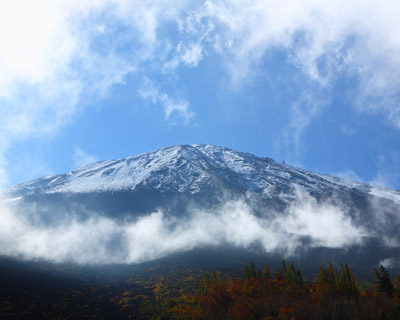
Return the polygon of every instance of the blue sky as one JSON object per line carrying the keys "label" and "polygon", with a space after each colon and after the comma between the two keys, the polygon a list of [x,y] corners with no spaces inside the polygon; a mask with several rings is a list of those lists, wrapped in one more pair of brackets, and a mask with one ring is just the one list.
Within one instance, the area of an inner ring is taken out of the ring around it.
{"label": "blue sky", "polygon": [[213,144],[272,158],[309,170],[400,189],[400,21],[400,2],[350,1],[338,0],[334,2],[310,0],[290,1],[195,1],[61,0],[57,1],[43,0],[32,1],[12,0],[0,3],[0,185],[6,187],[44,175],[69,171],[77,166],[99,160],[113,159],[149,151],[168,145],[201,143]]}

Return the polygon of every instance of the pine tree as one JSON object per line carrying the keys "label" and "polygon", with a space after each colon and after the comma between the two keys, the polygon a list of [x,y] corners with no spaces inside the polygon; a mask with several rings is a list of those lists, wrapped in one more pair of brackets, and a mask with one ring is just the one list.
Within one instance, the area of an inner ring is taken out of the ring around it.
{"label": "pine tree", "polygon": [[378,292],[383,292],[387,294],[390,299],[394,293],[394,289],[388,272],[381,264],[380,270],[381,269],[380,273],[376,268],[374,268],[374,272],[377,279],[376,283]]}
{"label": "pine tree", "polygon": [[348,292],[349,286],[348,288],[348,283],[347,279],[346,270],[342,263],[341,265],[340,275],[339,278],[339,282],[338,284],[339,288],[343,293]]}
{"label": "pine tree", "polygon": [[334,277],[335,287],[338,288],[339,288],[339,278],[338,269],[336,268],[334,268]]}
{"label": "pine tree", "polygon": [[348,273],[348,269],[346,272],[346,268],[342,265],[342,267],[343,279],[339,287],[339,282],[340,276],[339,278],[338,272],[336,268],[333,268],[331,261],[329,259],[327,269],[322,266],[319,267],[317,275],[315,280],[314,281],[315,283],[320,284],[328,285],[332,288],[337,288],[341,287],[343,290],[346,285],[345,283],[349,281],[348,275],[347,277],[347,281],[343,274]]}
{"label": "pine tree", "polygon": [[357,301],[358,297],[359,291],[356,284],[355,280],[354,275],[351,269],[350,270],[350,275],[351,287],[351,291],[353,296]]}
{"label": "pine tree", "polygon": [[204,272],[202,277],[202,281],[205,286],[208,287],[210,283],[210,278],[208,272]]}
{"label": "pine tree", "polygon": [[326,271],[323,266],[320,266],[318,269],[318,274],[317,272],[316,279],[315,278],[314,282],[320,285],[324,285],[329,283],[328,278],[327,272]]}
{"label": "pine tree", "polygon": [[304,281],[300,271],[301,270],[297,269],[296,274],[296,284],[300,286],[303,286],[304,285]]}
{"label": "pine tree", "polygon": [[285,283],[290,284],[296,284],[296,271],[293,263],[292,261],[287,269],[285,264],[286,271],[284,273],[284,277]]}
{"label": "pine tree", "polygon": [[285,260],[283,259],[281,263],[281,274],[284,275],[286,273],[287,269]]}
{"label": "pine tree", "polygon": [[278,268],[280,267],[276,267],[274,273],[274,277],[283,277],[283,275],[280,269]]}
{"label": "pine tree", "polygon": [[399,274],[396,273],[395,278],[394,289],[398,292],[400,292],[400,279]]}
{"label": "pine tree", "polygon": [[251,274],[250,269],[248,264],[246,264],[246,265],[243,272],[242,277],[245,279],[249,279],[251,278]]}
{"label": "pine tree", "polygon": [[250,271],[251,277],[256,277],[256,270],[255,265],[253,261],[251,261],[250,267]]}
{"label": "pine tree", "polygon": [[269,268],[268,264],[265,264],[264,268],[263,277],[266,279],[271,279],[270,269]]}
{"label": "pine tree", "polygon": [[355,298],[356,300],[358,297],[358,289],[352,271],[347,264],[343,266],[343,264],[341,264],[341,271],[338,283],[338,287],[342,293],[346,294]]}
{"label": "pine tree", "polygon": [[328,260],[328,264],[327,271],[328,281],[333,287],[337,286],[337,282],[336,278],[337,270],[336,268],[334,269],[330,260]]}

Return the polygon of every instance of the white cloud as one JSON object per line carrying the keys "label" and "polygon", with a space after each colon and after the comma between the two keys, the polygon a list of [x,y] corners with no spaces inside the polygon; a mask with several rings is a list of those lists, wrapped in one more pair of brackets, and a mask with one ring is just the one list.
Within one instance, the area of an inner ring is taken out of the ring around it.
{"label": "white cloud", "polygon": [[390,175],[387,175],[382,173],[378,173],[374,179],[369,182],[370,184],[382,187],[390,187],[392,179],[391,179]]}
{"label": "white cloud", "polygon": [[346,170],[341,172],[335,173],[333,173],[332,176],[338,177],[344,179],[357,182],[363,182],[362,180],[354,171],[350,170]]}
{"label": "white cloud", "polygon": [[89,154],[79,147],[77,146],[76,145],[73,157],[73,161],[76,167],[81,166],[93,163],[99,160],[97,156],[92,154]]}
{"label": "white cloud", "polygon": [[390,257],[392,258],[387,258],[379,262],[376,267],[379,268],[381,265],[388,269],[394,268],[398,268],[400,265],[400,260],[398,258]]}
{"label": "white cloud", "polygon": [[77,219],[83,212],[65,213],[65,219],[60,217],[55,224],[49,225],[38,217],[32,223],[32,215],[24,215],[25,210],[15,211],[3,201],[1,206],[0,235],[0,254],[21,257],[28,259],[44,259],[56,262],[95,263],[138,263],[166,256],[170,254],[207,246],[222,246],[228,244],[236,247],[251,249],[255,245],[262,248],[265,252],[286,255],[296,255],[298,249],[303,250],[312,247],[343,248],[361,244],[367,233],[361,226],[354,225],[346,210],[329,204],[321,204],[307,194],[297,190],[297,199],[287,211],[278,213],[269,212],[268,216],[260,217],[256,215],[248,204],[241,200],[229,201],[219,208],[205,211],[200,208],[193,209],[189,216],[176,218],[159,211],[128,221],[116,220],[90,212],[88,220]]}
{"label": "white cloud", "polygon": [[351,218],[346,210],[330,204],[322,203],[318,203],[314,198],[303,192],[297,189],[297,197],[300,201],[289,208],[289,214],[287,218],[282,219],[282,224],[284,224],[288,233],[303,236],[311,237],[312,242],[312,246],[317,246],[333,248],[339,248],[347,246],[351,244],[361,244],[362,238],[368,234],[363,228],[354,224]]}
{"label": "white cloud", "polygon": [[182,99],[174,100],[176,99],[172,99],[165,93],[159,96],[160,101],[164,106],[165,118],[169,120],[174,113],[188,121],[194,116],[194,113],[190,112],[189,109],[189,102],[186,100]]}
{"label": "white cloud", "polygon": [[318,116],[322,109],[327,106],[328,101],[316,95],[312,95],[311,91],[301,93],[301,97],[290,106],[290,121],[287,125],[282,134],[277,140],[275,144],[276,149],[280,151],[283,149],[286,160],[292,163],[299,163],[301,156],[308,147],[304,142],[303,137],[302,138],[304,132],[310,125],[315,117]]}
{"label": "white cloud", "polygon": [[[136,72],[138,67],[147,62],[152,61],[155,49],[159,46],[157,34],[158,28],[165,20],[173,19],[184,3],[172,7],[168,1],[144,2],[117,0],[102,0],[98,1],[84,0],[61,1],[39,0],[35,2],[24,0],[2,1],[0,5],[0,111],[2,115],[0,122],[1,185],[7,184],[7,153],[10,145],[21,139],[37,136],[51,136],[64,125],[91,100],[105,95],[109,87],[116,83],[124,83],[125,76]],[[181,104],[176,107],[179,113],[184,113],[185,107]]]}
{"label": "white cloud", "polygon": [[182,56],[182,60],[186,65],[194,67],[202,60],[202,49],[201,44],[197,43],[195,44],[191,44],[189,48],[185,48],[184,52]]}
{"label": "white cloud", "polygon": [[315,0],[291,1],[227,1],[205,1],[201,8],[193,11],[181,24],[181,29],[195,36],[196,40],[202,37],[202,45],[209,50],[211,46],[224,57],[234,81],[239,83],[256,69],[258,64],[271,50],[278,49],[285,50],[289,61],[301,69],[311,78],[323,87],[330,86],[340,76],[358,77],[359,81],[355,102],[360,110],[384,113],[395,125],[399,125],[400,113],[398,106],[400,62],[400,39],[397,34],[400,24],[398,17],[400,13],[400,4],[396,1],[388,1],[384,3],[378,3],[374,1],[346,1],[324,2]]}
{"label": "white cloud", "polygon": [[196,115],[190,111],[189,104],[187,100],[180,98],[172,98],[166,93],[160,91],[151,80],[145,79],[141,87],[138,91],[141,98],[145,100],[149,100],[153,104],[162,106],[166,120],[170,120],[174,117],[184,119],[185,123],[189,123],[189,121]]}
{"label": "white cloud", "polygon": [[166,71],[171,72],[176,70],[181,64],[185,65],[189,67],[196,67],[203,58],[203,47],[200,43],[201,39],[196,43],[190,43],[186,46],[181,40],[176,47],[176,51],[172,59],[164,63],[163,71],[166,72]]}
{"label": "white cloud", "polygon": [[399,164],[400,162],[400,152],[397,150],[392,150],[384,154],[386,155],[380,154],[377,158],[377,171],[376,176],[369,181],[369,183],[375,185],[394,189],[398,183],[400,176],[399,172],[400,168]]}
{"label": "white cloud", "polygon": [[[134,74],[151,79],[166,71],[173,72],[182,67],[195,67],[213,53],[222,58],[234,84],[238,86],[259,71],[259,65],[272,50],[281,50],[286,56],[287,62],[293,64],[321,88],[328,88],[340,77],[351,77],[358,80],[354,95],[354,103],[360,111],[382,114],[396,126],[400,127],[399,89],[400,85],[400,40],[398,36],[400,8],[398,1],[379,2],[367,0],[325,2],[316,0],[288,1],[269,0],[213,1],[171,1],[84,0],[36,1],[12,0],[0,2],[0,140],[1,168],[7,166],[7,150],[12,142],[38,135],[51,135],[66,123],[94,97],[105,95],[112,84],[125,82],[127,75]],[[183,98],[172,98],[169,93],[158,91],[155,99],[162,105],[166,119],[181,118],[186,122],[193,117],[189,101]],[[315,112],[311,105],[299,128],[305,128]],[[297,139],[301,130],[293,131],[293,138]],[[5,173],[0,178],[6,180]]]}

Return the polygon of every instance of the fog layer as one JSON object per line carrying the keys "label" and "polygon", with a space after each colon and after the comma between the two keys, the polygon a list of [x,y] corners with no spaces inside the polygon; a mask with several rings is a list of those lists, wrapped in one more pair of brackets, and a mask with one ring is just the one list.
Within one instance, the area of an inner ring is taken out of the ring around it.
{"label": "fog layer", "polygon": [[367,233],[362,227],[354,225],[346,208],[340,208],[329,203],[321,204],[304,192],[297,191],[296,196],[297,200],[284,212],[270,212],[264,217],[255,216],[254,211],[244,199],[230,201],[211,211],[205,211],[200,208],[192,208],[188,216],[178,218],[161,210],[130,220],[114,220],[96,213],[85,220],[75,218],[79,213],[71,214],[70,219],[64,219],[57,224],[48,225],[34,222],[16,209],[11,209],[3,200],[1,207],[0,234],[0,254],[27,259],[43,259],[55,262],[70,262],[82,264],[139,263],[163,257],[173,253],[181,252],[201,247],[227,245],[250,249],[258,248],[267,253],[279,253],[285,256],[291,256],[313,247],[343,248],[362,243],[364,237]]}

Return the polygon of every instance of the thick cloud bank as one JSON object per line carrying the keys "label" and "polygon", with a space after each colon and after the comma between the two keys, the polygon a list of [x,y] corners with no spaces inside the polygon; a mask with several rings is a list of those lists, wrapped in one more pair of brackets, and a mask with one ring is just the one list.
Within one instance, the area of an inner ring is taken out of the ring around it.
{"label": "thick cloud bank", "polygon": [[1,209],[0,232],[0,254],[27,259],[43,259],[55,262],[72,262],[82,264],[127,263],[139,263],[163,257],[173,253],[185,251],[200,247],[226,245],[250,249],[257,247],[268,253],[279,253],[285,255],[295,255],[298,249],[304,250],[311,247],[345,248],[352,245],[361,244],[366,231],[354,225],[345,209],[341,209],[329,204],[320,204],[307,194],[297,193],[298,200],[286,212],[269,214],[268,217],[258,217],[244,200],[231,201],[211,212],[206,212],[198,208],[191,210],[191,214],[185,218],[178,218],[158,211],[131,221],[118,221],[96,214],[83,221],[72,218],[51,226],[33,221],[22,214],[3,205]]}

